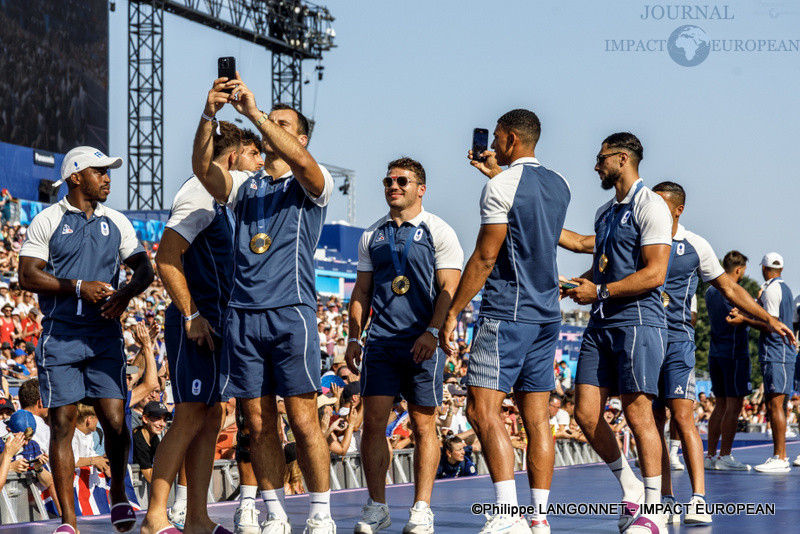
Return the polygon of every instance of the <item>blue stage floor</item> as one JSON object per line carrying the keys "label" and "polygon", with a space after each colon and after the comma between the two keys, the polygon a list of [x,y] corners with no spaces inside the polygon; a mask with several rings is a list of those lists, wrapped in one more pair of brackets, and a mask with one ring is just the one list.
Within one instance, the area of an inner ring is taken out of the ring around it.
{"label": "blue stage floor", "polygon": [[[705,472],[708,501],[714,503],[775,503],[775,514],[762,516],[734,515],[730,516],[716,515],[711,526],[674,525],[668,528],[668,532],[700,534],[722,533],[727,534],[739,533],[800,532],[800,468],[794,466],[789,474],[767,475],[754,472]],[[470,505],[475,502],[493,502],[494,495],[489,476],[478,476],[473,478],[436,481],[433,496],[433,509],[436,515],[436,530],[443,533],[478,532],[485,519],[470,512]],[[621,496],[618,485],[605,465],[592,465],[557,468],[553,482],[550,501],[559,503],[613,502]],[[360,515],[360,510],[367,497],[366,489],[336,491],[332,496],[332,511],[340,533],[349,533]],[[602,532],[618,534],[615,516],[549,516],[552,532]],[[408,508],[412,505],[413,487],[409,484],[389,486],[387,494],[394,524],[383,533],[400,533],[408,517]],[[293,532],[302,533],[308,505],[308,495],[287,497],[287,506],[295,527]],[[754,465],[763,462],[771,454],[772,444],[736,448],[734,454],[738,460]],[[49,522],[0,526],[0,532],[13,532],[23,534],[49,534],[58,524],[57,520]],[[80,520],[79,525],[82,534],[104,534],[112,531],[107,516]],[[236,503],[217,503],[209,506],[211,517],[231,529]],[[671,473],[678,502],[686,502],[691,495],[688,474],[683,471]],[[525,472],[516,475],[518,495],[522,504],[529,504],[529,493]],[[800,453],[800,442],[794,441],[786,446],[791,460]]]}

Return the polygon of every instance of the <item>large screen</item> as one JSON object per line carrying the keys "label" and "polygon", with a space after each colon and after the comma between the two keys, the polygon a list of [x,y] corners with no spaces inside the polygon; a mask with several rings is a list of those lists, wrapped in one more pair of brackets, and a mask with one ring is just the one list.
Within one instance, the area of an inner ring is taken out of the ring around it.
{"label": "large screen", "polygon": [[108,138],[108,0],[0,0],[0,141],[54,152],[63,153],[78,145],[92,145],[107,153]]}

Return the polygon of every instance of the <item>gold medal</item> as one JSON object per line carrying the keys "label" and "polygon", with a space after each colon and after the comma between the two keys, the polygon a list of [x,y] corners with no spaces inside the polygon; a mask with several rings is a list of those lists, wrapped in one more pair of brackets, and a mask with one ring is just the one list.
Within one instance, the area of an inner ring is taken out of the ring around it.
{"label": "gold medal", "polygon": [[605,271],[607,267],[609,262],[608,257],[604,254],[602,254],[599,259],[598,262],[598,268],[601,273]]}
{"label": "gold medal", "polygon": [[398,295],[403,295],[409,291],[410,287],[410,279],[403,275],[399,275],[394,278],[391,285],[391,288],[394,293]]}
{"label": "gold medal", "polygon": [[667,292],[663,291],[661,293],[661,300],[662,304],[665,308],[669,306],[671,299],[671,298]]}
{"label": "gold medal", "polygon": [[271,238],[265,233],[258,233],[251,238],[250,244],[250,248],[254,253],[258,254],[262,254],[267,251],[270,247],[272,242]]}

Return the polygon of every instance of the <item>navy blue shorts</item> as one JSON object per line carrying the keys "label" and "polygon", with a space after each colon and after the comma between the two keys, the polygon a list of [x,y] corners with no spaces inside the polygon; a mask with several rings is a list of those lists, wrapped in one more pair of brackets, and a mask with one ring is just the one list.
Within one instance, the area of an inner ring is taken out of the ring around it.
{"label": "navy blue shorts", "polygon": [[751,373],[751,366],[749,358],[727,358],[709,357],[708,361],[712,390],[716,398],[733,397],[743,397],[748,395],[752,392]]}
{"label": "navy blue shorts", "polygon": [[624,327],[600,328],[590,327],[584,331],[576,375],[576,384],[586,384],[609,389],[612,396],[620,394],[641,393],[658,395],[658,381],[665,354],[667,333],[666,329],[649,326],[622,326]]}
{"label": "navy blue shorts", "polygon": [[465,385],[497,390],[509,393],[512,388],[516,391],[536,392],[551,391],[555,389],[554,366],[555,352],[560,330],[560,322],[541,324],[534,324],[480,317],[476,325],[475,334],[471,349]]}
{"label": "navy blue shorts", "polygon": [[126,368],[126,360],[123,347],[123,339],[114,337],[77,337],[58,335],[44,335],[35,352],[42,404],[47,408],[55,408],[76,403],[86,398],[99,399],[127,399]]}
{"label": "navy blue shorts", "polygon": [[186,402],[199,402],[212,406],[220,401],[220,392],[219,381],[222,350],[222,338],[214,336],[215,351],[211,351],[205,343],[201,346],[187,338],[184,325],[167,324],[164,331],[171,385],[176,404]]}
{"label": "navy blue shorts", "polygon": [[361,379],[360,378],[362,396],[396,396],[399,392],[408,403],[419,406],[438,406],[442,403],[443,389],[443,369],[446,358],[442,351],[438,348],[431,358],[419,364],[413,362],[412,346],[384,346],[372,344],[364,349]]}
{"label": "navy blue shorts", "polygon": [[794,384],[795,368],[795,361],[783,363],[779,362],[768,362],[760,361],[763,378],[764,390],[766,394],[791,394],[792,388]]}
{"label": "navy blue shorts", "polygon": [[320,377],[321,363],[320,349],[315,312],[310,306],[300,305],[264,310],[253,310],[230,308],[226,311],[220,382],[222,400],[233,398],[256,398],[269,395],[292,396],[321,391]]}
{"label": "navy blue shorts", "polygon": [[680,341],[676,342],[668,342],[666,352],[659,379],[659,392],[657,397],[654,401],[654,408],[664,407],[667,399],[688,399],[695,400],[695,343],[690,341]]}

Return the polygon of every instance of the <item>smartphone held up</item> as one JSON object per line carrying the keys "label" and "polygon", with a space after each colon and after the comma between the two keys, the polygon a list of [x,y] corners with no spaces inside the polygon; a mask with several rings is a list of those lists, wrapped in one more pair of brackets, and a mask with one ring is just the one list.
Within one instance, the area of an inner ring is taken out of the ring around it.
{"label": "smartphone held up", "polygon": [[[218,78],[226,77],[230,80],[236,78],[236,62],[235,57],[229,56],[227,57],[222,57],[218,58]],[[223,92],[231,93],[232,89],[223,89]]]}
{"label": "smartphone held up", "polygon": [[473,130],[472,151],[472,156],[474,161],[485,162],[487,158],[481,155],[488,149],[488,129],[482,128],[476,128]]}

